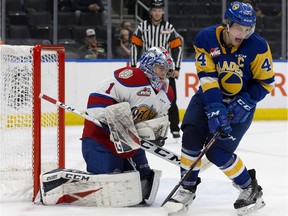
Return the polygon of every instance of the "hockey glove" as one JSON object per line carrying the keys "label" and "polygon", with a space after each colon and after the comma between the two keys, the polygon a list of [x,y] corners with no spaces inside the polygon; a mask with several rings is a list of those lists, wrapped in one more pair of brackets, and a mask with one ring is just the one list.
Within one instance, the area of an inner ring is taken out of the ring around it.
{"label": "hockey glove", "polygon": [[225,105],[220,103],[213,103],[205,107],[206,114],[208,118],[208,124],[210,133],[215,134],[220,128],[224,134],[229,134],[232,130],[232,128],[230,126],[230,121],[227,115],[228,115],[228,113]]}
{"label": "hockey glove", "polygon": [[231,121],[231,123],[241,123],[245,121],[249,115],[251,111],[256,105],[256,101],[255,101],[252,99],[250,97],[248,93],[241,93],[241,94],[236,96],[229,105],[228,108],[228,113],[233,115],[234,116]]}

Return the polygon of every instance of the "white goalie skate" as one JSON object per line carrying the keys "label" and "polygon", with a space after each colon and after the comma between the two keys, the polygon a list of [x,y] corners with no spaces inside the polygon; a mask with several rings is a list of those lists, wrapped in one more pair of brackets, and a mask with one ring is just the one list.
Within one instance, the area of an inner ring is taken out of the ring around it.
{"label": "white goalie skate", "polygon": [[243,216],[256,211],[257,210],[265,206],[265,203],[262,197],[263,194],[261,186],[259,186],[255,177],[255,170],[249,170],[249,173],[252,179],[252,181],[250,185],[246,188],[241,190],[240,194],[238,198],[234,204],[234,207],[237,211],[238,216]]}

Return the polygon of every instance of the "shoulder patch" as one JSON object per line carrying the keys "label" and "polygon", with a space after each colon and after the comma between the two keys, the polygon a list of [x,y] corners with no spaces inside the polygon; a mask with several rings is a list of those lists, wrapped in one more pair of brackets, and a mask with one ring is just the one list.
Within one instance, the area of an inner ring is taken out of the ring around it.
{"label": "shoulder patch", "polygon": [[114,75],[118,82],[123,85],[129,87],[134,87],[145,86],[150,85],[150,84],[146,76],[143,71],[138,68],[129,67],[125,67],[115,71]]}
{"label": "shoulder patch", "polygon": [[133,76],[133,71],[130,69],[126,69],[122,71],[119,73],[119,78],[123,79],[127,79]]}

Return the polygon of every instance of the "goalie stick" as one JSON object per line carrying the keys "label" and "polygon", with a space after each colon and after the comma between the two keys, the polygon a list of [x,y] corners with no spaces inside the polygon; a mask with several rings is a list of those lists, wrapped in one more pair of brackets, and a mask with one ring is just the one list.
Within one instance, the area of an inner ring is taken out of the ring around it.
{"label": "goalie stick", "polygon": [[[165,148],[159,146],[150,141],[143,139],[141,140],[144,142],[140,142],[140,148],[141,148],[146,151],[167,161],[177,166],[180,166],[180,156],[169,150]],[[92,122],[98,126],[102,128],[104,124],[99,121],[99,120],[88,115],[82,112],[51,97],[47,95],[40,93],[39,97],[49,102],[54,104],[59,107],[64,109]],[[211,166],[211,164],[207,159],[203,161],[202,160],[201,171],[205,170]]]}

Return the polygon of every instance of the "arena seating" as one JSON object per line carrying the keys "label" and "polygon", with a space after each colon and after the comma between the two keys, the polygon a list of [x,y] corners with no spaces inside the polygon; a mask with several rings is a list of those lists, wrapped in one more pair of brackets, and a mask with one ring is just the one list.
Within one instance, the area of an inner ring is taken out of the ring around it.
{"label": "arena seating", "polygon": [[[6,43],[17,44],[22,42],[32,46],[34,42],[44,41],[53,41],[53,1],[49,0],[41,0],[41,4],[38,0],[6,0]],[[194,52],[193,45],[196,35],[202,28],[222,22],[222,0],[169,0],[168,9],[168,19],[174,26],[178,33],[182,35],[185,41],[184,58],[191,58]],[[66,11],[64,12],[58,11],[58,42],[68,47],[69,45],[69,50],[73,50],[71,47],[75,46],[75,51],[77,46],[83,42],[84,33],[87,28],[94,28],[98,39],[105,43],[107,39],[107,29],[102,27],[101,15],[97,14],[82,13],[78,19],[73,11]],[[265,38],[270,45],[272,52],[274,58],[281,58],[281,23],[281,0],[256,0],[258,8],[264,13],[265,17],[257,17],[257,21],[256,32]],[[113,26],[112,33],[112,38],[115,30],[118,26]]]}
{"label": "arena seating", "polygon": [[[184,39],[185,43],[184,52],[184,58],[192,58],[194,51],[193,44],[197,33],[203,28],[211,25],[218,24],[222,23],[222,0],[169,0],[168,10],[169,14],[169,20],[174,26],[178,33],[181,34]],[[258,0],[257,5],[264,14],[264,17],[257,17],[256,32],[262,36],[267,40],[270,45],[273,56],[276,59],[281,57],[281,43],[278,42],[281,40],[281,18],[279,11],[281,8],[281,0],[276,0],[272,2],[269,0]],[[226,1],[229,3],[230,1]]]}

